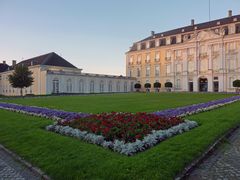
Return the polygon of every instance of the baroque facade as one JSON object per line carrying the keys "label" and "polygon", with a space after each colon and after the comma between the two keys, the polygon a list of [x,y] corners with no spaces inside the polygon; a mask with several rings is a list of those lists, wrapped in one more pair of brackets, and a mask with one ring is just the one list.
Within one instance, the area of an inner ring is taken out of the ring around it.
{"label": "baroque facade", "polygon": [[126,54],[126,75],[132,77],[136,77],[138,81],[143,87],[145,83],[151,83],[153,91],[153,82],[160,82],[162,86],[161,90],[165,90],[164,85],[167,82],[171,82],[173,86],[172,90],[177,91],[211,92],[233,92],[234,90],[232,83],[235,79],[240,79],[240,15],[232,16],[232,12],[228,11],[228,17],[216,20],[198,24],[194,24],[194,20],[191,20],[191,25],[161,33],[156,34],[152,31],[150,36],[134,44]]}
{"label": "baroque facade", "polygon": [[33,85],[23,90],[23,94],[32,94],[39,95],[65,93],[102,93],[125,92],[130,92],[134,90],[134,84],[136,83],[136,79],[132,77],[99,74],[85,73],[82,72],[82,69],[79,69],[55,53],[55,52],[43,55],[19,62],[18,64],[13,60],[12,66],[7,65],[6,62],[0,63],[0,94],[10,96],[16,96],[20,95],[20,90],[11,86],[8,80],[8,75],[12,74],[14,66],[19,65],[25,65],[29,67],[29,70],[33,72],[32,77],[33,75],[34,80]]}

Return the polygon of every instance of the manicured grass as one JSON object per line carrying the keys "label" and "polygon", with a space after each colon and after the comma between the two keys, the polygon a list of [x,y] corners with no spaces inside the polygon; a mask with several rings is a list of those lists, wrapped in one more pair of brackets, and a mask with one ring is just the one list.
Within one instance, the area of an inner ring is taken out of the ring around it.
{"label": "manicured grass", "polygon": [[[233,104],[211,111],[188,117],[188,119],[195,120],[202,125],[188,132],[171,138],[148,150],[137,154],[131,157],[127,157],[95,145],[90,144],[70,137],[66,137],[50,132],[44,130],[44,127],[52,122],[50,120],[24,115],[3,110],[0,110],[0,143],[12,150],[43,170],[54,179],[171,179],[204,150],[210,144],[218,137],[232,127],[240,123],[240,113],[239,115],[240,101]],[[143,104],[145,104],[144,100],[139,107],[128,106],[128,102],[120,107],[114,105],[115,108],[123,110],[136,111],[139,109],[149,109],[149,111],[154,111]],[[87,112],[98,112],[111,106],[103,103],[103,107],[95,106],[96,110],[92,107]],[[63,106],[63,104],[71,106],[69,102],[60,101],[63,103],[56,105],[59,107],[72,108]],[[180,94],[174,94],[171,99],[179,99]],[[185,95],[186,101],[190,102],[192,99]],[[176,104],[173,100],[167,104]],[[212,98],[220,96],[211,94]],[[41,99],[37,100],[33,100],[41,103]],[[151,97],[153,102],[155,97]],[[159,98],[157,102],[162,102]],[[83,108],[87,110],[88,106]],[[73,100],[77,97],[72,97]],[[102,102],[105,102],[103,97]],[[32,102],[27,99],[28,102]]]}
{"label": "manicured grass", "polygon": [[42,106],[50,108],[59,109],[70,111],[83,112],[89,112],[94,113],[115,111],[120,112],[151,112],[171,108],[187,105],[203,102],[206,102],[211,100],[223,98],[233,96],[232,94],[227,94],[205,93],[158,93],[133,93],[131,94],[118,94],[100,95],[78,96],[68,96],[52,97],[30,98],[26,98],[10,99],[0,100],[3,101],[28,105]]}

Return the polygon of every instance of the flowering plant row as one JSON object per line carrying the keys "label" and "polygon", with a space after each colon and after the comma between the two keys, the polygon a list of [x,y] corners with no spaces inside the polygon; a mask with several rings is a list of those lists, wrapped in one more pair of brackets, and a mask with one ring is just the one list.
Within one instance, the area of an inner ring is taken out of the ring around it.
{"label": "flowering plant row", "polygon": [[85,113],[81,113],[62,111],[63,110],[50,109],[41,107],[31,106],[27,106],[15,104],[5,103],[0,103],[0,109],[4,109],[16,112],[32,115],[55,120],[60,120],[62,119],[67,120],[71,120],[75,118],[88,116],[90,114]]}
{"label": "flowering plant row", "polygon": [[164,140],[173,136],[190,130],[198,125],[196,122],[192,121],[185,120],[185,121],[179,124],[164,130],[152,130],[152,132],[141,139],[142,140],[138,139],[137,138],[135,142],[126,142],[122,140],[114,139],[116,140],[110,141],[106,140],[104,136],[91,133],[86,131],[82,131],[78,129],[67,126],[60,125],[56,122],[52,125],[47,126],[46,129],[49,131],[51,131],[64,135],[78,138],[82,140],[108,148],[120,153],[126,155],[130,156],[135,154],[138,152],[143,151],[151,147]]}
{"label": "flowering plant row", "polygon": [[163,130],[179,124],[184,122],[182,118],[178,117],[169,117],[169,118],[157,116],[157,115],[145,113],[135,113],[137,114],[129,113],[119,113],[114,112],[108,113],[95,114],[84,117],[77,118],[73,120],[69,121],[58,121],[57,125],[64,126],[69,126],[73,128],[76,128],[82,131],[86,131],[98,135],[104,136],[106,141],[112,141],[116,139],[121,140],[125,142],[133,142],[139,139],[143,139],[144,136],[151,133],[153,129],[154,130]]}
{"label": "flowering plant row", "polygon": [[[67,121],[72,120],[78,118],[85,117],[90,115],[92,114],[86,113],[74,112],[70,112],[59,110],[45,108],[41,107],[31,106],[18,105],[18,104],[5,103],[1,102],[0,105],[0,109],[4,109],[13,111],[26,114],[43,117],[46,118],[56,120],[63,119]],[[184,116],[209,110],[228,104],[232,103],[236,101],[240,100],[240,96],[234,96],[232,97],[218,100],[214,100],[209,102],[181,107],[173,109],[169,109],[155,112],[152,113],[154,114],[163,117],[163,116],[167,117],[180,116]]]}
{"label": "flowering plant row", "polygon": [[204,103],[190,105],[177,108],[164,110],[155,112],[153,114],[166,117],[170,117],[174,116],[178,117],[181,116],[181,117],[198,113],[211,110],[235,102],[240,100],[240,96],[232,96],[232,97],[216,100],[211,101]]}

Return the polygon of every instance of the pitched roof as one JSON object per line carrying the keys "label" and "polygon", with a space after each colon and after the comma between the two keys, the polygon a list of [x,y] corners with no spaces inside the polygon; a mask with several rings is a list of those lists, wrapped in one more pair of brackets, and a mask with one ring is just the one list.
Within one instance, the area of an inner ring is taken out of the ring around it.
{"label": "pitched roof", "polygon": [[0,63],[0,72],[3,72],[8,70],[9,66],[6,64]]}
{"label": "pitched roof", "polygon": [[66,60],[54,52],[53,52],[46,54],[29,59],[20,62],[16,65],[24,65],[29,66],[38,65],[42,65],[57,66],[64,67],[77,68]]}
{"label": "pitched roof", "polygon": [[[147,41],[145,40],[150,40],[156,38],[164,37],[172,35],[174,35],[182,33],[190,32],[195,30],[195,27],[197,27],[197,31],[198,30],[220,26],[232,23],[233,23],[235,18],[236,19],[238,20],[234,22],[240,22],[240,15],[236,15],[234,16],[228,17],[211,21],[206,22],[192,25],[179,28],[168,31],[163,32],[155,34],[154,36],[150,36],[144,39],[139,41],[140,42]],[[184,32],[181,31],[184,29]],[[220,22],[220,24],[217,23]]]}

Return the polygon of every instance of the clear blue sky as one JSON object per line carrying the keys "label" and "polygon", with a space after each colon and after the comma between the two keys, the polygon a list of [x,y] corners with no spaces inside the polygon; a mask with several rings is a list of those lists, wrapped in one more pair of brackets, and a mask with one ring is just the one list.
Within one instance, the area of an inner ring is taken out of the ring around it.
{"label": "clear blue sky", "polygon": [[[54,51],[59,54],[72,63],[86,72],[90,72],[110,74],[121,74],[125,75],[125,53],[134,42],[146,37],[150,35],[150,31],[161,32],[189,24],[192,17],[197,24],[208,20],[208,0],[118,0],[53,0],[0,0],[0,61],[5,60],[11,64],[11,60],[14,59],[18,61]],[[240,0],[211,0],[211,19],[215,19],[225,17],[229,9],[233,9],[233,14],[240,14]]]}

